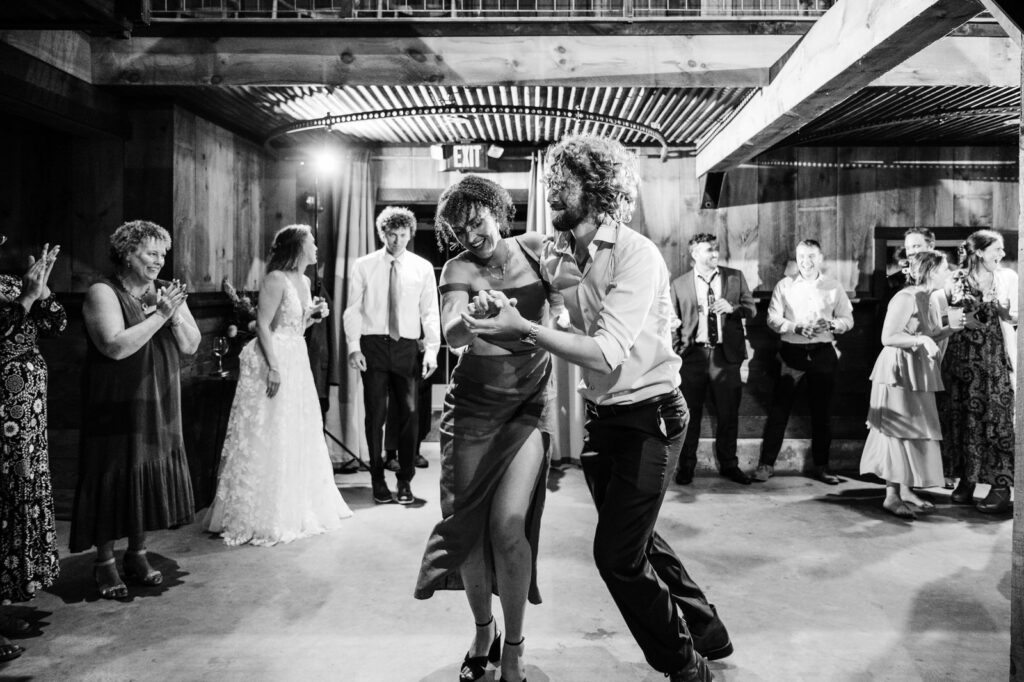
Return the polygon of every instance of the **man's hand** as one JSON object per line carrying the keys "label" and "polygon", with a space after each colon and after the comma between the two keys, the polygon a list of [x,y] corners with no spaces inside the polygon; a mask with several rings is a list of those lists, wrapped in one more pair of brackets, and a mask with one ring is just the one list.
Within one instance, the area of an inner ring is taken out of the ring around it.
{"label": "man's hand", "polygon": [[730,302],[723,298],[717,298],[710,307],[711,312],[721,315],[724,314],[731,314],[735,309],[733,305]]}
{"label": "man's hand", "polygon": [[436,359],[431,359],[425,356],[423,359],[422,365],[421,378],[425,379],[432,375],[437,367],[437,363]]}
{"label": "man's hand", "polygon": [[496,302],[498,311],[494,316],[486,318],[476,318],[467,313],[462,313],[461,317],[467,329],[472,333],[501,340],[513,340],[518,339],[529,332],[531,323],[522,317],[515,305],[514,299],[508,299],[500,292],[490,292]]}
{"label": "man's hand", "polygon": [[362,372],[366,371],[367,366],[365,357],[361,351],[355,351],[349,354],[348,359],[349,366]]}

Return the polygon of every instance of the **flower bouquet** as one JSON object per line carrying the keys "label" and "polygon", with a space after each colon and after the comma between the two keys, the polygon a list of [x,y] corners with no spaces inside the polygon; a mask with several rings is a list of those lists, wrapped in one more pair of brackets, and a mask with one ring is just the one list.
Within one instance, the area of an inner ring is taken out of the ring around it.
{"label": "flower bouquet", "polygon": [[255,336],[255,330],[259,291],[237,291],[229,281],[225,278],[222,282],[222,289],[232,302],[232,313],[225,334],[230,339],[238,339],[239,344],[242,345]]}

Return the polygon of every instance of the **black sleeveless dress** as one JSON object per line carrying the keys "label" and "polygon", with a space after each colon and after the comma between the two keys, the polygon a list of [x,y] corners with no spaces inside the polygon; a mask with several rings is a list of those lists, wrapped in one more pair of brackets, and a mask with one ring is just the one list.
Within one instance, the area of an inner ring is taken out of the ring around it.
{"label": "black sleeveless dress", "polygon": [[[509,464],[531,434],[538,429],[542,433],[547,456],[554,417],[547,397],[552,365],[547,351],[517,341],[496,343],[512,354],[492,356],[463,353],[454,370],[446,397],[440,424],[441,465],[441,518],[428,539],[414,595],[418,599],[428,599],[437,589],[464,589],[459,570],[466,557],[482,536],[484,543],[484,555],[493,573],[494,563],[488,533],[489,510],[497,487]],[[545,459],[533,488],[525,522],[527,537],[532,550],[532,574],[529,599],[533,604],[542,601],[535,581],[540,524],[545,498],[548,463]],[[542,321],[548,292],[539,278],[526,285],[502,290],[508,298],[517,298],[517,307],[523,317],[538,322]],[[535,262],[524,247],[520,252],[535,266]]]}
{"label": "black sleeveless dress", "polygon": [[[83,379],[82,417],[78,477],[70,537],[70,551],[77,552],[117,539],[190,523],[194,517],[194,501],[182,433],[179,352],[169,326],[165,326],[134,354],[118,361],[103,355],[88,336]],[[118,297],[126,329],[147,319],[141,303],[108,278],[101,282],[111,287]]]}

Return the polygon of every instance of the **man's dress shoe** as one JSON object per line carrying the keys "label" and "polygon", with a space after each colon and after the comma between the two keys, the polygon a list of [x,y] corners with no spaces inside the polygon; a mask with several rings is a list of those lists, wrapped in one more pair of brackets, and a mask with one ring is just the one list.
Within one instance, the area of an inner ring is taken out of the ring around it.
{"label": "man's dress shoe", "polygon": [[727,630],[718,615],[714,605],[708,604],[715,616],[699,634],[691,629],[691,635],[694,647],[697,652],[709,660],[718,660],[730,656],[734,650]]}
{"label": "man's dress shoe", "polygon": [[751,485],[751,478],[738,467],[735,466],[724,469],[720,472],[720,475],[736,483],[743,485]]}

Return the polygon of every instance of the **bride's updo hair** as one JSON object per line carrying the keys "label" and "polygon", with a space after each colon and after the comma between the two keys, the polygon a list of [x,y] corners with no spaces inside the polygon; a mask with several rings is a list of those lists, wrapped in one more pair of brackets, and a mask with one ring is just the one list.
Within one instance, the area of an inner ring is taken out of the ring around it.
{"label": "bride's updo hair", "polygon": [[926,284],[929,278],[934,271],[944,263],[948,262],[946,254],[937,250],[925,250],[912,255],[907,258],[907,266],[905,270],[908,285],[919,285]]}
{"label": "bride's updo hair", "polygon": [[266,269],[267,273],[277,270],[295,270],[298,266],[302,255],[303,247],[306,236],[312,233],[311,226],[303,224],[294,224],[281,228],[274,236]]}
{"label": "bride's updo hair", "polygon": [[982,229],[970,234],[959,247],[959,266],[970,272],[977,270],[981,264],[981,253],[995,242],[1004,240],[1002,235],[992,230]]}
{"label": "bride's updo hair", "polygon": [[451,251],[460,250],[461,246],[456,238],[456,231],[462,231],[471,213],[479,212],[483,208],[488,209],[498,224],[500,234],[507,235],[510,231],[510,225],[515,213],[515,208],[509,192],[493,181],[473,175],[467,175],[444,191],[439,199],[435,215],[435,221],[438,245],[443,249]]}

